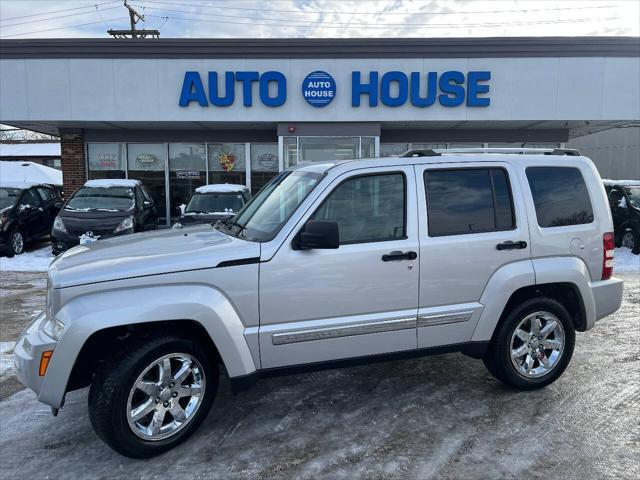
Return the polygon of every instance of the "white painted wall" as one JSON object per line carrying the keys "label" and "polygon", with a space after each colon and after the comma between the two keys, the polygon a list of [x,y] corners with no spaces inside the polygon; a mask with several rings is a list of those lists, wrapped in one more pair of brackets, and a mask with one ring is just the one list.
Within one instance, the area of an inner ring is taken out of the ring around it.
{"label": "white painted wall", "polygon": [[[515,120],[640,120],[640,58],[587,57],[583,58],[390,59],[205,59],[0,59],[0,121],[186,121],[342,121]],[[360,70],[367,78],[369,70],[377,70],[381,74],[391,70],[428,72],[490,70],[490,107],[443,107],[437,104],[423,109],[408,104],[394,108],[381,105],[372,109],[364,102],[358,109],[351,106],[351,70]],[[179,107],[178,102],[184,75],[187,70],[198,70],[206,82],[206,71],[278,70],[287,76],[287,100],[284,106],[272,108],[261,105],[256,84],[254,86],[254,107],[243,107],[238,83],[235,103],[229,107],[201,107],[194,102],[187,108]],[[301,93],[301,82],[306,75],[315,70],[325,70],[337,81],[337,96],[328,107],[315,108],[305,102]]]}

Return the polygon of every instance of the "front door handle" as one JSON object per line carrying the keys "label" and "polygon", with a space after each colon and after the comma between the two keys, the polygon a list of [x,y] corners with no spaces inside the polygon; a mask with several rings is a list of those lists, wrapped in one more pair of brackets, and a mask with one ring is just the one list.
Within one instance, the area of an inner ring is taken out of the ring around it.
{"label": "front door handle", "polygon": [[393,251],[388,254],[384,254],[382,257],[382,261],[386,262],[390,261],[405,260],[415,260],[417,257],[417,253],[413,251],[401,252],[403,251]]}
{"label": "front door handle", "polygon": [[495,247],[499,250],[504,250],[523,249],[527,247],[527,242],[525,241],[519,241],[515,242],[511,241],[506,241],[504,242],[499,244]]}

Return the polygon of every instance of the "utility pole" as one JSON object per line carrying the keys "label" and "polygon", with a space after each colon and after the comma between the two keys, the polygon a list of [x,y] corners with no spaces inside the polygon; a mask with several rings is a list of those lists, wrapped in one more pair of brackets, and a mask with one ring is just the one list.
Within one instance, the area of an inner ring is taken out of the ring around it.
{"label": "utility pole", "polygon": [[134,8],[127,4],[127,0],[124,0],[124,5],[129,11],[131,30],[117,30],[109,29],[106,33],[116,38],[132,38],[132,39],[149,37],[154,38],[159,38],[160,34],[159,30],[137,30],[136,25],[139,20],[144,21],[144,15],[140,15]]}

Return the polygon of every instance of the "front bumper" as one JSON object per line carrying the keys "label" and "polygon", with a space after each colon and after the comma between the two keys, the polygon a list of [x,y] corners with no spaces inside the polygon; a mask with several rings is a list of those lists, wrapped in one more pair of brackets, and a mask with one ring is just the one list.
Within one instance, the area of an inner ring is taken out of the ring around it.
{"label": "front bumper", "polygon": [[590,285],[595,304],[596,320],[597,321],[617,311],[621,307],[623,292],[623,280],[614,277],[608,280],[592,282]]}
{"label": "front bumper", "polygon": [[79,245],[79,236],[75,235],[71,235],[57,230],[53,230],[51,234],[51,239],[52,251],[55,256],[75,246]]}
{"label": "front bumper", "polygon": [[[55,349],[58,343],[42,331],[42,326],[46,318],[44,311],[33,320],[23,332],[14,349],[14,360],[17,371],[17,376],[20,382],[29,389],[33,390],[41,401],[44,380],[47,375],[41,376],[39,371],[42,354],[47,351],[53,351],[52,360],[55,355]],[[59,408],[62,405],[53,405],[48,402],[44,402],[55,408]]]}

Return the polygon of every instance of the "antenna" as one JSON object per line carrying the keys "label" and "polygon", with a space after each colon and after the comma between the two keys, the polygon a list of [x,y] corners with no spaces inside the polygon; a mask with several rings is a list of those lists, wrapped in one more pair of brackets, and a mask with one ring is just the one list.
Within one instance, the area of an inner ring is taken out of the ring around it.
{"label": "antenna", "polygon": [[129,11],[131,30],[116,30],[110,29],[106,32],[115,38],[145,38],[149,37],[154,38],[159,38],[160,34],[159,30],[148,30],[144,29],[140,30],[135,29],[138,21],[144,21],[144,15],[139,14],[134,8],[127,4],[127,0],[124,0],[124,5]]}

